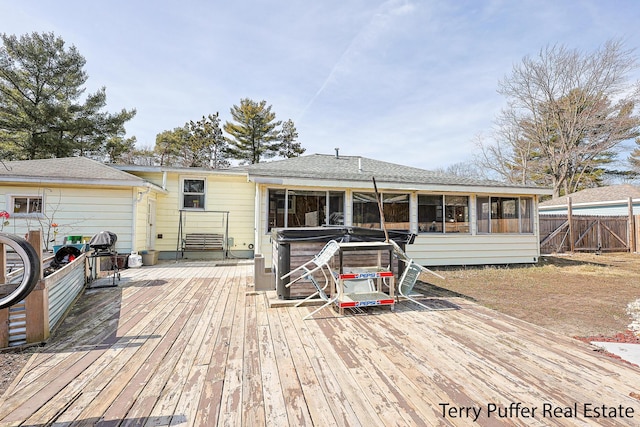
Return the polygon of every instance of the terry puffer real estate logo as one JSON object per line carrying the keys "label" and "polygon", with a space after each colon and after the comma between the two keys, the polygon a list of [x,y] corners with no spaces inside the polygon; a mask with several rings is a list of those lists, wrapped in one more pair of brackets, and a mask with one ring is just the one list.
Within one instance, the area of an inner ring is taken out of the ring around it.
{"label": "terry puffer real estate logo", "polygon": [[635,408],[622,405],[611,405],[591,402],[581,403],[576,402],[571,405],[565,406],[548,403],[544,403],[540,406],[534,406],[526,405],[521,402],[512,402],[507,405],[502,405],[494,403],[488,403],[483,406],[456,406],[449,403],[439,403],[441,417],[449,419],[465,419],[477,422],[480,418],[491,419],[558,419],[562,418],[571,419],[581,418],[594,420],[603,419],[630,419],[635,417]]}

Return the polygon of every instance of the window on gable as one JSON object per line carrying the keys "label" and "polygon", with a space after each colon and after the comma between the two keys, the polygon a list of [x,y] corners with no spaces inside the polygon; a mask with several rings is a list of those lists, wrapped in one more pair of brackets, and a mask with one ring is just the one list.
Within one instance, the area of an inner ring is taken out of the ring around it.
{"label": "window on gable", "polygon": [[10,199],[9,206],[12,206],[12,212],[13,216],[17,217],[38,216],[43,214],[43,201],[41,196],[27,196],[17,195],[15,196],[11,196]]}
{"label": "window on gable", "polygon": [[182,208],[187,209],[194,209],[205,210],[205,179],[190,178],[183,180],[182,191]]}

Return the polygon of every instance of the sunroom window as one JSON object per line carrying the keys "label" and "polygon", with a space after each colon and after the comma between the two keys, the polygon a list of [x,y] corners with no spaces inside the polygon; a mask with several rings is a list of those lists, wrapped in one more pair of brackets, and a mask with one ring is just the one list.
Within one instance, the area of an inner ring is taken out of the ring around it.
{"label": "sunroom window", "polygon": [[268,194],[268,230],[274,227],[278,228],[289,227],[310,227],[326,225],[342,225],[344,221],[344,192],[324,191],[310,191],[282,189],[269,189]]}
{"label": "sunroom window", "polygon": [[418,226],[419,232],[438,233],[469,233],[469,200],[468,196],[430,195],[418,195]]}
{"label": "sunroom window", "polygon": [[532,213],[533,205],[533,201],[531,198],[509,197],[490,197],[477,197],[477,215],[478,233],[489,233],[493,234],[502,233],[520,233],[527,234],[533,232],[533,217]]}
{"label": "sunroom window", "polygon": [[443,195],[418,195],[418,228],[419,232],[439,233],[443,232]]}
{"label": "sunroom window", "polygon": [[[382,196],[385,221],[385,225],[388,229],[405,230],[410,230],[409,215],[409,194],[402,194],[384,193]],[[353,225],[368,228],[381,228],[381,223],[379,209],[376,199],[375,193],[363,193],[355,192],[353,195]]]}

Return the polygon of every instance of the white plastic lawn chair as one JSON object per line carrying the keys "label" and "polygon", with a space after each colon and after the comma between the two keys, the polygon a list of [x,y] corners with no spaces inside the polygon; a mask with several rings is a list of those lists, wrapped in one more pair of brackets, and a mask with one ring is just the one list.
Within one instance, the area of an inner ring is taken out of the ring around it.
{"label": "white plastic lawn chair", "polygon": [[[294,273],[302,271],[299,276],[284,286],[289,287],[294,283],[304,278],[310,280],[316,289],[315,292],[296,304],[297,308],[313,297],[317,296],[324,300],[326,303],[303,319],[306,319],[336,300],[338,295],[337,292],[334,298],[329,298],[325,292],[330,283],[337,289],[337,284],[336,279],[331,269],[329,264],[334,255],[339,251],[339,245],[335,240],[331,240],[309,261],[282,276],[281,279],[284,279],[293,275]],[[325,283],[321,286],[312,274],[318,271],[322,273]]]}
{"label": "white plastic lawn chair", "polygon": [[[297,303],[295,307],[298,307],[311,298],[317,295],[319,297],[325,302],[324,304],[303,318],[303,320],[306,320],[324,308],[334,303],[338,299],[339,295],[337,291],[333,297],[334,298],[330,298],[325,291],[328,283],[328,280],[322,288],[316,279],[310,274],[308,277],[311,282],[312,282],[316,289],[316,292],[298,303]],[[332,273],[330,273],[333,278],[335,283],[335,278]]]}
{"label": "white plastic lawn chair", "polygon": [[398,298],[403,297],[425,308],[429,309],[429,307],[412,297],[411,294],[420,274],[422,267],[410,259],[398,283]]}
{"label": "white plastic lawn chair", "polygon": [[[310,260],[281,277],[282,280],[293,275],[300,270],[304,271],[301,275],[287,284],[286,287],[290,287],[292,284],[301,279],[309,276],[320,269],[325,279],[325,288],[329,281],[325,269],[328,270],[331,276],[329,263],[333,257],[339,250],[339,245],[335,240],[331,240]],[[312,268],[308,268],[309,265],[316,265]]]}
{"label": "white plastic lawn chair", "polygon": [[411,296],[411,294],[421,272],[424,271],[432,274],[444,280],[444,277],[418,264],[408,257],[406,253],[392,240],[388,241],[392,244],[394,253],[398,259],[406,264],[404,271],[398,282],[397,288],[398,290],[397,298],[403,297],[419,305],[428,309],[432,309]]}
{"label": "white plastic lawn chair", "polygon": [[[404,262],[408,265],[414,261],[401,249],[399,245],[392,240],[389,240],[393,248],[394,255],[400,260]],[[444,280],[444,277],[432,271],[425,267],[415,263],[419,267],[421,271],[427,272],[439,278]]]}

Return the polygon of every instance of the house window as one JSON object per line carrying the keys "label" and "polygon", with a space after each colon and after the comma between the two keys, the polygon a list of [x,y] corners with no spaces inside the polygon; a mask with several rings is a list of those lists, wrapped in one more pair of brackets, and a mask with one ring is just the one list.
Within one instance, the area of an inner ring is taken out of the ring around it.
{"label": "house window", "polygon": [[[385,225],[388,229],[405,230],[410,230],[409,215],[409,194],[403,194],[383,193],[381,196],[384,216],[385,220]],[[375,193],[363,193],[355,192],[353,195],[353,225],[368,228],[380,228],[381,224],[379,208],[376,199]]]}
{"label": "house window", "polygon": [[423,195],[418,195],[418,226],[420,232],[443,233],[469,233],[469,196]]}
{"label": "house window", "polygon": [[445,204],[445,232],[450,233],[469,233],[469,198],[466,196],[444,196]]}
{"label": "house window", "polygon": [[443,195],[418,195],[418,228],[420,232],[443,232]]}
{"label": "house window", "polygon": [[520,233],[533,233],[533,198],[520,198]]}
{"label": "house window", "polygon": [[19,195],[10,197],[9,206],[12,206],[12,216],[18,217],[41,216],[43,213],[43,200],[41,196],[25,196]]}
{"label": "house window", "polygon": [[205,179],[190,178],[183,180],[182,191],[182,209],[205,210]]}
{"label": "house window", "polygon": [[344,221],[344,192],[288,190],[279,190],[269,189],[268,194],[268,232],[271,228],[296,227],[310,227],[326,225],[342,225]]}
{"label": "house window", "polygon": [[533,206],[533,202],[531,198],[508,197],[477,197],[477,208],[478,233],[520,233],[527,234],[533,232],[533,217],[532,212]]}

